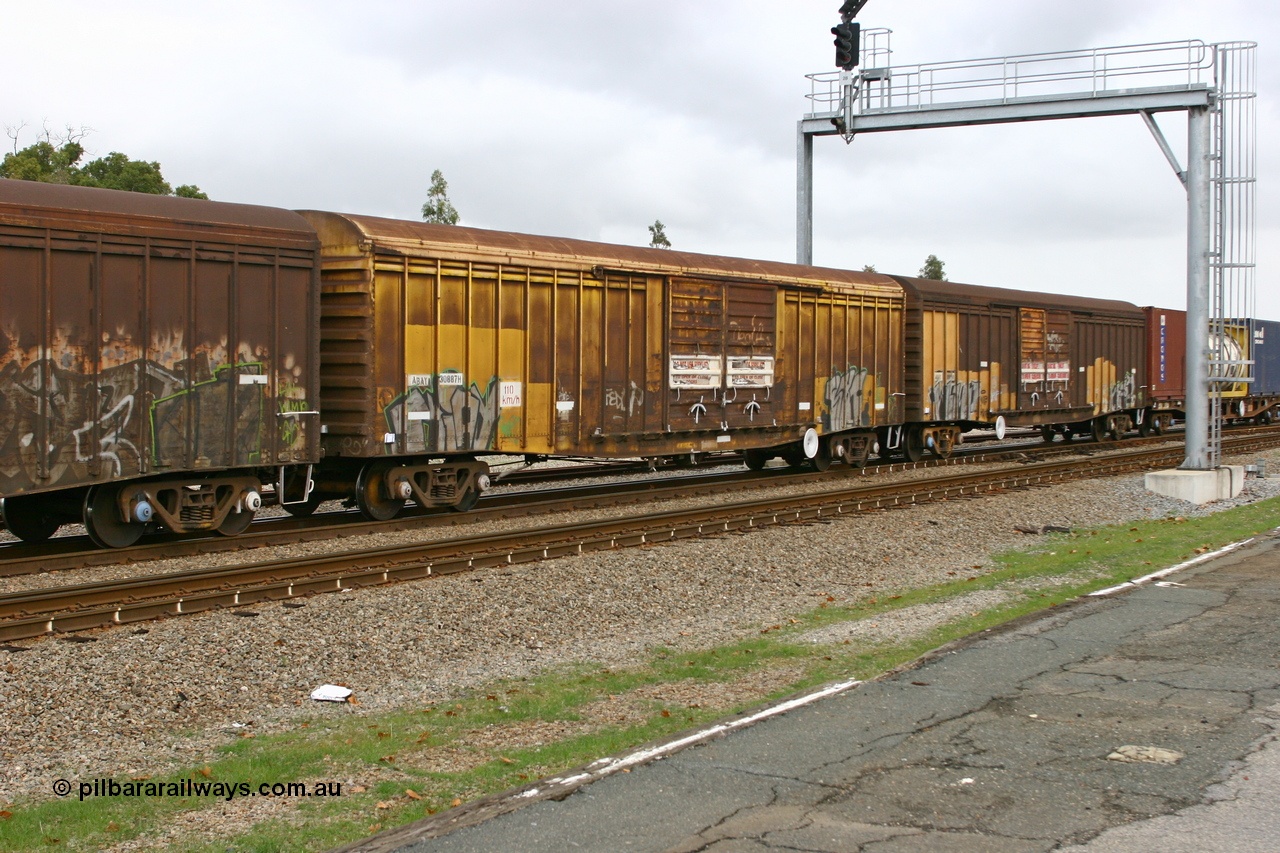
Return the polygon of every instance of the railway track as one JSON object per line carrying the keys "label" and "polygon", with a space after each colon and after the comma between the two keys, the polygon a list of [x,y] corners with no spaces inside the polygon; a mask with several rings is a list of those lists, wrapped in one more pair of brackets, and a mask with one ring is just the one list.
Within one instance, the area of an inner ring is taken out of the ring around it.
{"label": "railway track", "polygon": [[[510,491],[500,489],[482,497],[478,505],[468,513],[411,508],[389,521],[368,521],[356,510],[326,512],[305,518],[282,516],[257,520],[247,531],[233,538],[210,533],[185,535],[163,534],[147,537],[134,546],[117,549],[99,549],[85,535],[64,535],[39,544],[11,543],[0,547],[0,577],[170,559],[410,529],[466,525],[497,519],[613,506],[794,483],[827,482],[833,478],[874,476],[907,470],[998,461],[1014,458],[1079,453],[1112,446],[1082,442],[1032,443],[993,448],[977,443],[944,460],[930,457],[918,462],[881,462],[862,469],[839,467],[821,474],[807,469],[770,468],[758,473],[740,468],[618,482],[590,483],[593,478],[650,472],[645,464],[576,465],[541,471],[516,472],[499,480],[499,485],[545,484],[568,480],[587,481],[568,486]],[[723,458],[706,460],[700,467],[712,468],[741,462],[735,455],[726,454]],[[1134,439],[1131,444],[1168,442],[1167,438]]]}
{"label": "railway track", "polygon": [[[765,498],[584,523],[545,526],[486,536],[469,536],[370,551],[364,550],[29,591],[0,596],[0,640],[9,641],[273,601],[560,557],[754,529],[772,525],[808,522],[924,502],[1169,466],[1182,460],[1182,447],[1133,448],[1091,459],[1083,466],[1078,459],[1038,461],[980,473],[964,472],[902,483],[876,484],[837,478],[822,492],[796,496]],[[1234,437],[1223,450],[1240,454],[1277,445],[1280,438],[1274,433]]]}

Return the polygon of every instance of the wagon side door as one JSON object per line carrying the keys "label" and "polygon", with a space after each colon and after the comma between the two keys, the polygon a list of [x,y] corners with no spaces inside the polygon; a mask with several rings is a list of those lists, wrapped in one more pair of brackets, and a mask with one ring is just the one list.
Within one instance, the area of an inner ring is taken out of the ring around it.
{"label": "wagon side door", "polygon": [[773,392],[776,358],[776,290],[770,286],[672,278],[669,284],[667,354],[667,400],[668,422],[673,430],[711,430],[768,426],[775,418]]}

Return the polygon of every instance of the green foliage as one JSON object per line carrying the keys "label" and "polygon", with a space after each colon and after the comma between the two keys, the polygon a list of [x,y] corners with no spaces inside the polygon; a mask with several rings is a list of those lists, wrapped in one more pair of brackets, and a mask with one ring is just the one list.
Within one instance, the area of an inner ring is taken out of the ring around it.
{"label": "green foliage", "polygon": [[132,160],[123,153],[115,152],[80,165],[85,149],[80,143],[85,131],[68,131],[65,137],[56,138],[47,129],[40,140],[25,148],[17,149],[18,132],[10,128],[9,135],[14,141],[15,150],[0,161],[0,177],[23,180],[104,188],[161,195],[175,195],[188,198],[208,199],[207,195],[194,185],[183,185],[174,190],[162,175],[160,164],[154,161]]}
{"label": "green foliage", "polygon": [[120,152],[112,152],[106,156],[89,162],[73,174],[72,183],[78,185],[162,195],[172,195],[172,188],[162,176],[158,162],[135,161]]}
{"label": "green foliage", "polygon": [[83,154],[83,147],[73,140],[56,147],[49,140],[42,140],[24,149],[6,154],[0,164],[0,177],[22,180],[67,184],[71,183],[76,170],[75,165]]}
{"label": "green foliage", "polygon": [[660,220],[656,220],[653,224],[647,227],[651,235],[650,247],[669,249],[671,248],[671,243],[665,233],[665,229],[663,224]]}
{"label": "green foliage", "polygon": [[868,273],[876,273],[877,271],[876,267],[872,264],[868,264],[863,266],[862,271]]}
{"label": "green foliage", "polygon": [[448,187],[441,170],[434,170],[431,177],[431,186],[428,192],[428,201],[423,204],[421,212],[422,218],[425,222],[436,224],[456,225],[460,218],[458,212],[451,203],[447,194]]}
{"label": "green foliage", "polygon": [[919,272],[919,277],[926,279],[941,281],[946,281],[947,278],[944,272],[944,263],[935,254],[930,254]]}

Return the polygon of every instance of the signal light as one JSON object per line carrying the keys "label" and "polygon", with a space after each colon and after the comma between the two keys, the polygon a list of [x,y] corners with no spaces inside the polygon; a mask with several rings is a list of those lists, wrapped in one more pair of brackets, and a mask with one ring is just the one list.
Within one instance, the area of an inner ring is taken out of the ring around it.
{"label": "signal light", "polygon": [[859,58],[860,38],[860,24],[855,22],[845,22],[831,28],[831,32],[836,36],[834,43],[836,50],[836,66],[844,70],[851,70],[857,66]]}

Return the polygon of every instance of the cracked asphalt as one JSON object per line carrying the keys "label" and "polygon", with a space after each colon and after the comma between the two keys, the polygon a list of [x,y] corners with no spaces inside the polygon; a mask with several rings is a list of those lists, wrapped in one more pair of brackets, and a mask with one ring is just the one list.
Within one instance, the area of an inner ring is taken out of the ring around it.
{"label": "cracked asphalt", "polygon": [[1274,741],[1280,714],[1280,541],[1274,535],[1229,556],[1113,597],[1091,599],[945,647],[912,668],[582,788],[560,801],[539,802],[436,838],[421,838],[400,849],[408,851],[666,851],[670,853],[769,851],[1008,853],[1059,850],[1087,853],[1280,850],[1280,745]]}

